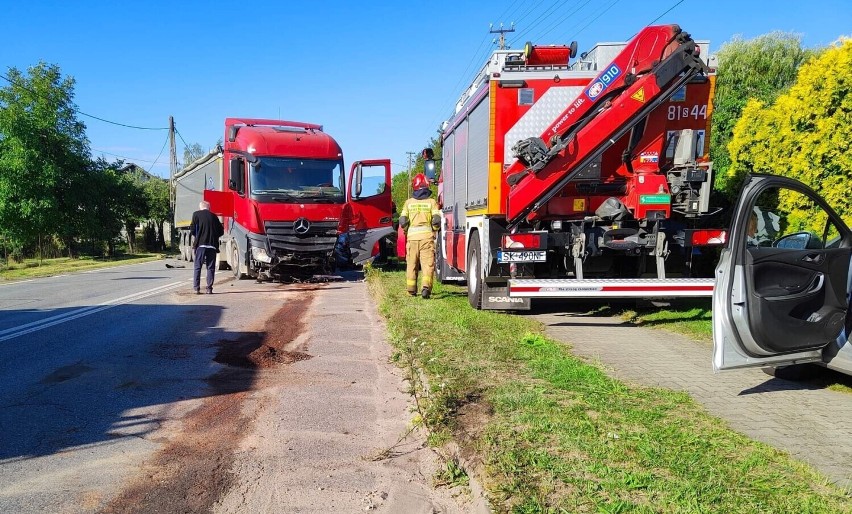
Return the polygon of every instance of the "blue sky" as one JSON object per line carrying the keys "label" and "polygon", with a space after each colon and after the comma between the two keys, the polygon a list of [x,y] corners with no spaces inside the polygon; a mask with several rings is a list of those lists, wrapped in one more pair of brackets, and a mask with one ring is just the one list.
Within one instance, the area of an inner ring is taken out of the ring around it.
{"label": "blue sky", "polygon": [[[396,173],[405,169],[408,151],[419,151],[432,136],[493,46],[488,24],[515,23],[516,32],[506,37],[518,49],[528,40],[542,44],[562,44],[578,39],[581,52],[599,41],[623,41],[662,14],[657,23],[677,23],[697,39],[710,39],[711,51],[738,34],[749,38],[774,30],[799,32],[806,47],[825,46],[843,35],[852,35],[852,0],[799,1],[659,0],[539,0],[360,2],[235,1],[87,1],[83,2],[30,0],[4,3],[4,43],[0,47],[0,67],[25,69],[41,60],[59,65],[63,73],[76,78],[76,103],[81,111],[121,123],[149,127],[165,127],[171,114],[184,141],[210,148],[223,134],[223,119],[229,116],[266,117],[320,123],[341,144],[347,164],[358,159],[390,157]],[[94,155],[120,154],[162,176],[168,176],[167,150],[156,160],[166,138],[167,132],[127,129],[83,117]],[[178,140],[179,160],[184,145]]]}

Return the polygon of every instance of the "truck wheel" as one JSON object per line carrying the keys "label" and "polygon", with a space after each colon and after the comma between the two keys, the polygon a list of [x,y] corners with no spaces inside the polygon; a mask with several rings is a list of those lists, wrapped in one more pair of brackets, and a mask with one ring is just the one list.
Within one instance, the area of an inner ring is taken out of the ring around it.
{"label": "truck wheel", "polygon": [[241,273],[241,263],[239,255],[239,249],[237,244],[234,244],[231,246],[232,250],[232,254],[231,265],[234,277],[239,280],[246,278],[245,274]]}
{"label": "truck wheel", "polygon": [[443,252],[442,248],[443,244],[440,231],[436,239],[435,248],[435,272],[436,278],[439,283],[444,284],[444,260],[442,256]]}
{"label": "truck wheel", "polygon": [[481,309],[482,301],[482,265],[481,250],[478,232],[472,231],[470,239],[467,256],[466,276],[469,302],[472,307],[477,310]]}

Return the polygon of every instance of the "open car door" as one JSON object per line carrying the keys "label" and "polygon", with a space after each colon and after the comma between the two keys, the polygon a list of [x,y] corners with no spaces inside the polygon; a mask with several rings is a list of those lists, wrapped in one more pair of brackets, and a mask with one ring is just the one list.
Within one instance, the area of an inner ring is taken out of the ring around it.
{"label": "open car door", "polygon": [[852,235],[842,220],[824,200],[808,187],[793,179],[757,174],[748,177],[735,207],[729,239],[716,270],[716,281],[713,298],[713,370],[793,364],[822,360],[825,347],[838,344],[849,308]]}
{"label": "open car door", "polygon": [[347,205],[349,221],[348,238],[352,261],[357,264],[365,261],[373,256],[373,249],[379,240],[394,233],[392,221],[391,170],[390,159],[358,161],[354,163],[351,168],[347,193]]}

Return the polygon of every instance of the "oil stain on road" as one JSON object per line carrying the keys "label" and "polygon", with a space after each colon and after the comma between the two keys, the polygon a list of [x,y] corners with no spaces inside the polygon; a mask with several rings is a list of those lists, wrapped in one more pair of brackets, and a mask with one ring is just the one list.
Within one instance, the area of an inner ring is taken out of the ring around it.
{"label": "oil stain on road", "polygon": [[203,400],[201,405],[187,414],[183,420],[180,433],[159,450],[150,463],[143,465],[141,472],[129,486],[102,510],[104,514],[171,512],[207,512],[232,486],[235,478],[231,470],[235,459],[234,452],[253,421],[243,414],[243,402],[254,388],[259,370],[270,369],[311,358],[304,347],[287,348],[305,329],[306,315],[314,298],[313,290],[305,289],[298,298],[287,301],[281,309],[266,322],[263,332],[246,333],[234,340],[219,340],[214,361],[225,366],[207,379],[212,395]]}

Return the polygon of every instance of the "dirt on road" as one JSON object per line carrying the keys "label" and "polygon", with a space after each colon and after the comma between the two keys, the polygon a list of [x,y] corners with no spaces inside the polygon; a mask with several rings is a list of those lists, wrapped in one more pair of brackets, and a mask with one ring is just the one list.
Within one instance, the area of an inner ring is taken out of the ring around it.
{"label": "dirt on road", "polygon": [[207,379],[212,393],[182,420],[182,429],[154,457],[152,461],[143,465],[141,474],[101,511],[105,514],[181,512],[207,512],[233,486],[235,479],[232,470],[235,458],[234,449],[247,432],[252,420],[244,411],[244,402],[251,388],[245,388],[246,381],[253,382],[252,370],[268,369],[311,358],[302,348],[298,350],[287,348],[304,329],[306,316],[314,297],[314,291],[300,291],[298,300],[287,301],[281,309],[267,321],[263,332],[248,332],[233,340],[219,340],[214,361],[226,366]]}

